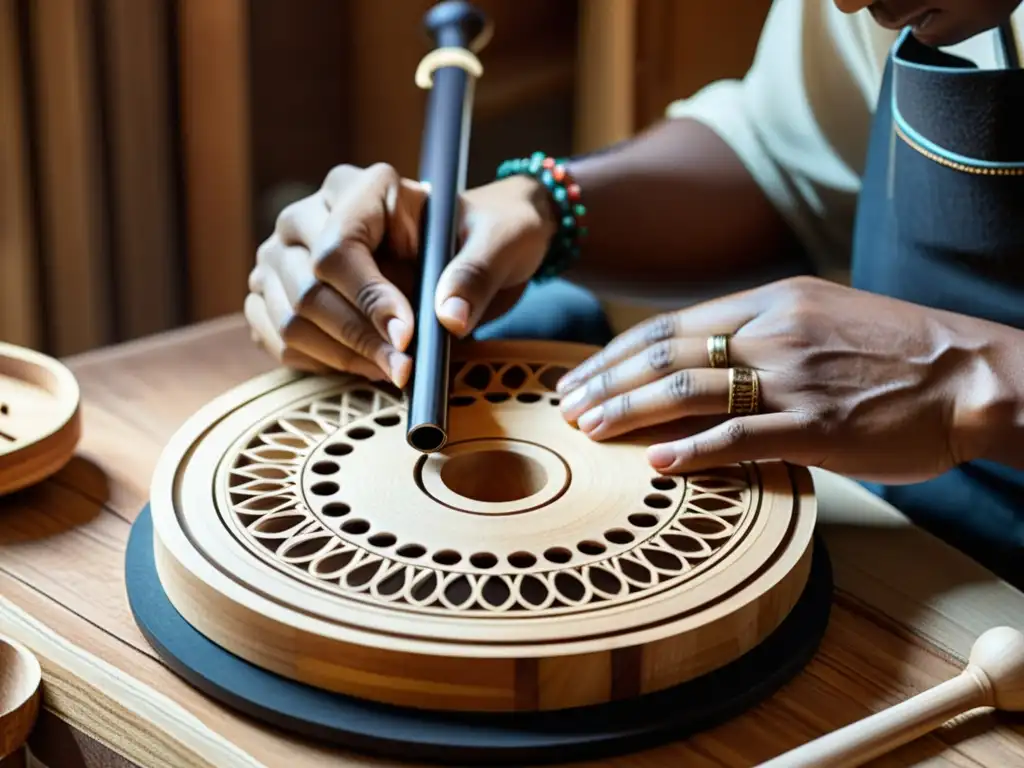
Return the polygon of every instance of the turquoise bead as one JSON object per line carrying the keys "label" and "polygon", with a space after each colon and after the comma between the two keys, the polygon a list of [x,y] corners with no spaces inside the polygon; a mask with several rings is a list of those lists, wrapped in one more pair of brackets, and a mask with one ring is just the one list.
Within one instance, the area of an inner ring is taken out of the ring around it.
{"label": "turquoise bead", "polygon": [[[587,228],[579,226],[579,218],[586,214],[586,207],[570,199],[567,188],[572,179],[566,178],[561,182],[556,182],[552,170],[542,167],[546,157],[545,153],[537,151],[526,157],[509,159],[501,163],[498,169],[498,179],[517,174],[527,174],[537,179],[548,189],[553,200],[561,211],[559,231],[552,242],[550,250],[535,275],[534,280],[543,280],[555,277],[563,271],[580,256],[579,240],[587,234]],[[556,161],[559,165],[563,165],[568,161],[564,158]]]}

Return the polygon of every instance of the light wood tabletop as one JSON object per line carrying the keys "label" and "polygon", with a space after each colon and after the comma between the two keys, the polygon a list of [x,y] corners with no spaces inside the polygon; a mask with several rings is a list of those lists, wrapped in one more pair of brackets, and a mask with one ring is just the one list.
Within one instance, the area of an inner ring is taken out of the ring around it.
{"label": "light wood tabletop", "polygon": [[[325,764],[350,768],[395,764],[298,740],[238,715],[193,690],[163,665],[136,627],[127,603],[124,579],[124,553],[131,523],[147,501],[148,484],[159,454],[174,431],[203,404],[233,386],[272,368],[274,363],[251,343],[242,319],[233,317],[68,359],[83,391],[82,438],[76,457],[60,474],[38,486],[0,500],[0,631],[34,650],[43,668],[43,716],[30,746],[44,764],[62,726],[70,732],[77,761],[59,767],[134,766],[169,768],[255,766],[302,768]],[[994,625],[1024,626],[1024,596],[940,541],[910,526],[902,516],[854,484],[826,473],[814,472],[821,530],[832,558],[837,590],[830,624],[817,657],[774,697],[734,720],[685,742],[587,764],[590,768],[659,768],[666,766],[748,768],[959,674],[976,637]],[[872,766],[1024,766],[1024,719],[991,711],[973,713],[875,762]]]}

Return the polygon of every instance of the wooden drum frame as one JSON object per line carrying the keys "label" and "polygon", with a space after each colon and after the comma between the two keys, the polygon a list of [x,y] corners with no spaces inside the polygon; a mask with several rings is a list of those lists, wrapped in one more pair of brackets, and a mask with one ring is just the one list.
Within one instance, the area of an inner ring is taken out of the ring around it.
{"label": "wooden drum frame", "polygon": [[243,712],[297,733],[390,757],[457,764],[522,765],[604,756],[686,737],[734,717],[772,694],[811,660],[828,622],[833,584],[826,551],[813,532],[817,510],[809,471],[781,463],[750,464],[669,479],[656,474],[644,457],[652,434],[597,445],[563,421],[553,387],[559,374],[593,352],[591,347],[557,342],[509,341],[466,344],[453,351],[448,446],[426,456],[404,442],[408,399],[391,388],[344,374],[317,376],[279,370],[254,379],[210,402],[174,435],[157,465],[149,505],[134,524],[125,563],[129,602],[141,630],[166,663],[196,687]]}
{"label": "wooden drum frame", "polygon": [[160,461],[152,487],[155,556],[161,584],[176,609],[206,637],[257,666],[316,687],[389,704],[435,710],[532,711],[592,705],[669,688],[721,667],[747,652],[778,627],[804,589],[811,560],[815,510],[808,474],[779,464],[749,465],[683,478],[660,477],[647,463],[642,442],[594,443],[562,420],[553,388],[558,376],[593,350],[562,343],[490,342],[468,346],[454,368],[448,448],[424,457],[403,440],[406,411],[401,395],[353,376],[316,377],[278,371],[241,386],[203,409],[175,436]]}

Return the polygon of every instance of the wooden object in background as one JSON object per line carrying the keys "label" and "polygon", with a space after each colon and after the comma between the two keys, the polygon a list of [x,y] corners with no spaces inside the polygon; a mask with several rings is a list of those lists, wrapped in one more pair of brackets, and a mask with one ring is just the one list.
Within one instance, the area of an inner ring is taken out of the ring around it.
{"label": "wooden object in background", "polygon": [[[317,187],[334,164],[389,162],[415,177],[421,138],[423,95],[410,74],[429,44],[418,21],[431,0],[402,0],[411,23],[395,24],[392,5],[374,0],[333,1],[243,0],[55,0],[0,0],[0,107],[6,118],[0,130],[1,195],[0,338],[61,356],[240,309],[256,248],[285,204]],[[577,3],[540,0],[478,0],[504,32],[487,53],[487,81],[478,89],[468,184],[490,181],[500,160],[544,146],[556,155],[570,152]]]}
{"label": "wooden object in background", "polygon": [[0,342],[0,496],[34,484],[59,471],[73,456],[81,434],[79,404],[80,394],[78,385],[72,373],[58,361],[33,350]]}
{"label": "wooden object in background", "polygon": [[271,234],[277,216],[288,203],[317,190],[330,168],[346,159],[352,144],[352,130],[366,115],[353,107],[349,61],[355,47],[348,41],[352,33],[349,22],[350,0],[263,1],[249,4],[250,20],[249,67],[252,173],[256,237],[259,242]]}
{"label": "wooden object in background", "polygon": [[[0,128],[2,263],[0,337],[61,356],[198,319],[239,311],[256,249],[283,205],[318,186],[333,164],[390,162],[407,176],[416,176],[424,98],[410,75],[428,45],[418,22],[431,0],[402,0],[403,23],[395,25],[392,5],[376,1],[286,0],[113,0],[45,2],[2,0],[0,30],[6,41],[0,59],[0,106],[11,118]],[[595,148],[627,137],[661,115],[667,103],[718,77],[741,74],[752,53],[768,0],[758,0],[756,13],[739,0],[704,8],[671,0],[592,0],[554,3],[549,0],[477,0],[500,32],[489,48],[476,103],[468,185],[489,182],[500,160],[542,148],[557,155]]]}
{"label": "wooden object in background", "polygon": [[631,137],[636,129],[634,107],[637,84],[635,71],[637,10],[637,0],[586,0],[580,4],[578,52],[578,80],[575,111],[574,151],[578,153],[591,152]]}
{"label": "wooden object in background", "polygon": [[742,77],[750,66],[771,0],[725,0],[715,3],[688,3],[675,0],[588,0],[580,3],[579,55],[574,152],[589,152],[625,139],[662,119],[670,102],[687,97],[717,79]]}
{"label": "wooden object in background", "polygon": [[[470,186],[493,178],[499,159],[535,150],[542,137],[551,134],[543,124],[531,124],[519,135],[508,135],[501,124],[529,111],[537,104],[571,100],[575,81],[576,3],[541,0],[477,0],[474,4],[494,23],[497,33],[487,48],[483,74],[476,91],[471,156],[494,162],[485,167],[470,162]],[[383,12],[380,0],[349,0],[347,4],[349,34],[347,99],[352,106],[352,144],[345,161],[361,166],[387,161],[406,177],[416,178],[420,151],[425,98],[412,79],[419,61],[429,48],[429,41],[419,21],[434,0],[403,0],[403,18],[414,23],[396,23],[391,13]],[[527,143],[512,146],[508,141]]]}
{"label": "wooden object in background", "polygon": [[381,13],[381,0],[348,0],[347,56],[349,63],[349,114],[364,116],[351,121],[352,143],[347,162],[363,167],[380,161],[391,164],[404,176],[416,179],[421,146],[421,132],[426,94],[414,84],[413,74],[419,61],[429,48],[429,43],[420,21],[435,0],[403,0],[400,15]]}
{"label": "wooden object in background", "polygon": [[25,112],[22,59],[23,42],[19,39],[16,0],[0,0],[0,123],[0,287],[0,340],[33,348],[42,342],[42,316],[38,300],[38,285],[39,275],[31,199],[31,186],[28,150],[28,117]]}
{"label": "wooden object in background", "polygon": [[157,567],[163,587],[180,614],[215,643],[258,666],[311,685],[377,701],[419,708],[484,711],[547,710],[609,702],[631,690],[634,697],[691,680],[737,659],[779,627],[806,585],[815,515],[813,497],[779,464],[724,470],[679,481],[659,477],[648,465],[643,440],[596,446],[562,419],[553,390],[558,377],[595,351],[579,344],[487,342],[455,350],[449,444],[427,458],[405,444],[406,400],[356,377],[306,377],[283,370],[248,383],[200,410],[171,441],[154,476],[152,499]]}
{"label": "wooden object in background", "polygon": [[[198,321],[238,311],[248,291],[248,274],[256,260],[253,219],[251,137],[249,83],[249,29],[250,3],[245,0],[178,0],[181,124],[188,261],[188,293],[189,317]],[[296,116],[297,125],[313,116]],[[290,140],[301,141],[299,132]]]}
{"label": "wooden object in background", "polygon": [[845,727],[769,762],[762,768],[855,768],[935,729],[952,719],[974,709],[992,707],[1009,712],[1024,712],[1024,635],[1012,627],[999,627],[990,630],[978,638],[971,650],[967,667],[960,675],[868,718]]}
{"label": "wooden object in background", "polygon": [[4,51],[0,64],[5,119],[2,134],[5,193],[0,199],[4,223],[3,262],[11,280],[0,282],[0,338],[61,356],[166,329],[181,321],[182,275],[177,217],[175,96],[170,53],[169,1],[165,0],[111,0],[34,3],[21,0],[3,0]]}
{"label": "wooden object in background", "polygon": [[641,130],[660,120],[671,102],[688,97],[715,80],[743,77],[749,68],[772,0],[720,0],[714,3],[684,2],[677,0],[633,0],[636,5],[636,56],[633,70],[636,83],[631,109],[636,129]]}
{"label": "wooden object in background", "polygon": [[42,681],[41,667],[35,656],[23,645],[4,635],[0,635],[0,761],[22,748],[29,736],[38,716],[40,705],[40,688]]}
{"label": "wooden object in background", "polygon": [[170,328],[184,319],[181,303],[184,282],[179,262],[182,242],[179,236],[175,178],[177,133],[172,119],[174,115],[169,44],[169,5],[161,0],[105,0],[98,4],[99,16],[95,22],[102,27],[104,66],[103,90],[106,122],[111,223],[112,258],[117,276],[113,282],[118,338],[135,338]]}
{"label": "wooden object in background", "polygon": [[33,95],[40,171],[39,192],[41,203],[43,270],[50,341],[54,354],[65,355],[113,342],[114,320],[109,310],[111,304],[109,248],[102,155],[102,136],[98,106],[99,97],[92,41],[96,21],[87,2],[68,0],[64,2],[38,2],[28,4],[28,18],[34,55],[36,91]]}

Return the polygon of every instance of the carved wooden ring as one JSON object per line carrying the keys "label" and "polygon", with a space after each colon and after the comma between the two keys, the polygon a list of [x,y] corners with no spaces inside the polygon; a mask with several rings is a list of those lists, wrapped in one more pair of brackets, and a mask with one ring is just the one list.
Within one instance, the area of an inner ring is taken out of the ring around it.
{"label": "carved wooden ring", "polygon": [[810,562],[815,510],[808,472],[777,463],[738,466],[687,477],[663,478],[650,468],[641,439],[597,445],[562,420],[554,387],[559,377],[595,351],[587,346],[546,342],[486,342],[453,350],[450,444],[426,457],[404,441],[405,400],[400,393],[349,375],[307,376],[281,370],[257,379],[215,400],[186,424],[168,445],[155,473],[152,495],[156,561],[161,584],[178,611],[212,641],[261,667],[308,684],[382,702],[431,709],[504,711],[557,709],[637,696],[698,677],[743,655],[779,626],[805,587]]}

